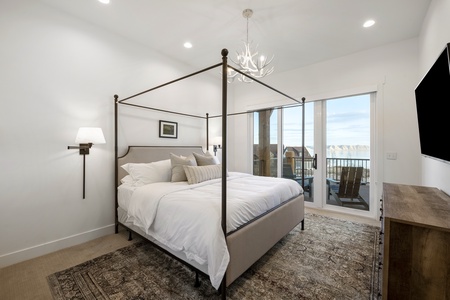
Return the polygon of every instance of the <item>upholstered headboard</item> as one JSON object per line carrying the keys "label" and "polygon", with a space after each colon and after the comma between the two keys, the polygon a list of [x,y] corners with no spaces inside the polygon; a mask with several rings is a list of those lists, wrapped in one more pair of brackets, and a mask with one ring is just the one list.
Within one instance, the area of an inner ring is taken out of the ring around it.
{"label": "upholstered headboard", "polygon": [[127,175],[126,171],[121,168],[121,166],[127,163],[148,163],[168,159],[170,158],[170,153],[187,156],[194,152],[199,153],[203,153],[202,146],[129,146],[126,154],[118,158],[118,180],[119,184],[122,178]]}

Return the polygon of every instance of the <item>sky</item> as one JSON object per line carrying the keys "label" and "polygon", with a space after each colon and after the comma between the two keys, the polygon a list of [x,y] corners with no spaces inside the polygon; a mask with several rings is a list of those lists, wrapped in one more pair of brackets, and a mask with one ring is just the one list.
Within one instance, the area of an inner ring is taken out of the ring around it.
{"label": "sky", "polygon": [[362,95],[350,97],[343,99],[331,100],[327,102],[327,145],[370,145],[370,95],[366,94],[367,95]]}
{"label": "sky", "polygon": [[[370,94],[327,100],[326,105],[326,111],[327,145],[370,145]],[[286,146],[299,146],[302,144],[301,137],[301,107],[289,108],[284,110],[284,139],[283,144]],[[313,143],[314,129],[313,122],[314,112],[313,114],[314,103],[310,102],[305,104],[305,145],[311,147]],[[271,119],[271,143],[277,144],[277,114],[273,113]],[[257,129],[257,118],[255,118],[255,129]],[[257,132],[255,135],[255,142],[257,142]]]}

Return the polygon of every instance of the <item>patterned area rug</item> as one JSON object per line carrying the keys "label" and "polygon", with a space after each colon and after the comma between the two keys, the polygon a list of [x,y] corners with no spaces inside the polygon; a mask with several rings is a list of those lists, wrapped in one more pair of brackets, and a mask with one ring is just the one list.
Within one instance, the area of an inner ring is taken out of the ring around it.
{"label": "patterned area rug", "polygon": [[[300,225],[293,230],[247,271],[227,288],[227,299],[377,299],[378,274],[376,268],[378,256],[378,238],[379,228],[312,214],[306,214],[304,231],[300,231]],[[218,292],[212,288],[208,278],[200,276],[201,284],[199,288],[194,287],[195,275],[193,271],[177,261],[162,253],[147,242],[140,242],[51,275],[47,279],[54,299],[216,299],[220,299]]]}

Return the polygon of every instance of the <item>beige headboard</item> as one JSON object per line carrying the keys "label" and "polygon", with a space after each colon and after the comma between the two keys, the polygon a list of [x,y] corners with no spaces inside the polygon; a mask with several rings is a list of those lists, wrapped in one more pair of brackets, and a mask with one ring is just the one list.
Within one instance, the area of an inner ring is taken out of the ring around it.
{"label": "beige headboard", "polygon": [[195,152],[199,153],[203,153],[202,146],[129,146],[126,154],[118,158],[118,180],[119,184],[122,178],[127,175],[126,171],[121,168],[121,166],[127,163],[148,163],[171,158],[170,157],[170,153],[187,156]]}

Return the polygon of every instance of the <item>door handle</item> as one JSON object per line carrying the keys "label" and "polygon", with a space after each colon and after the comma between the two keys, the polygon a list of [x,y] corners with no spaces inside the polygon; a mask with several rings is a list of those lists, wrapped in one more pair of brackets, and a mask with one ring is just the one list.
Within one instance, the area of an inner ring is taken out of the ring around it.
{"label": "door handle", "polygon": [[317,170],[317,154],[315,154],[313,160],[313,168]]}

